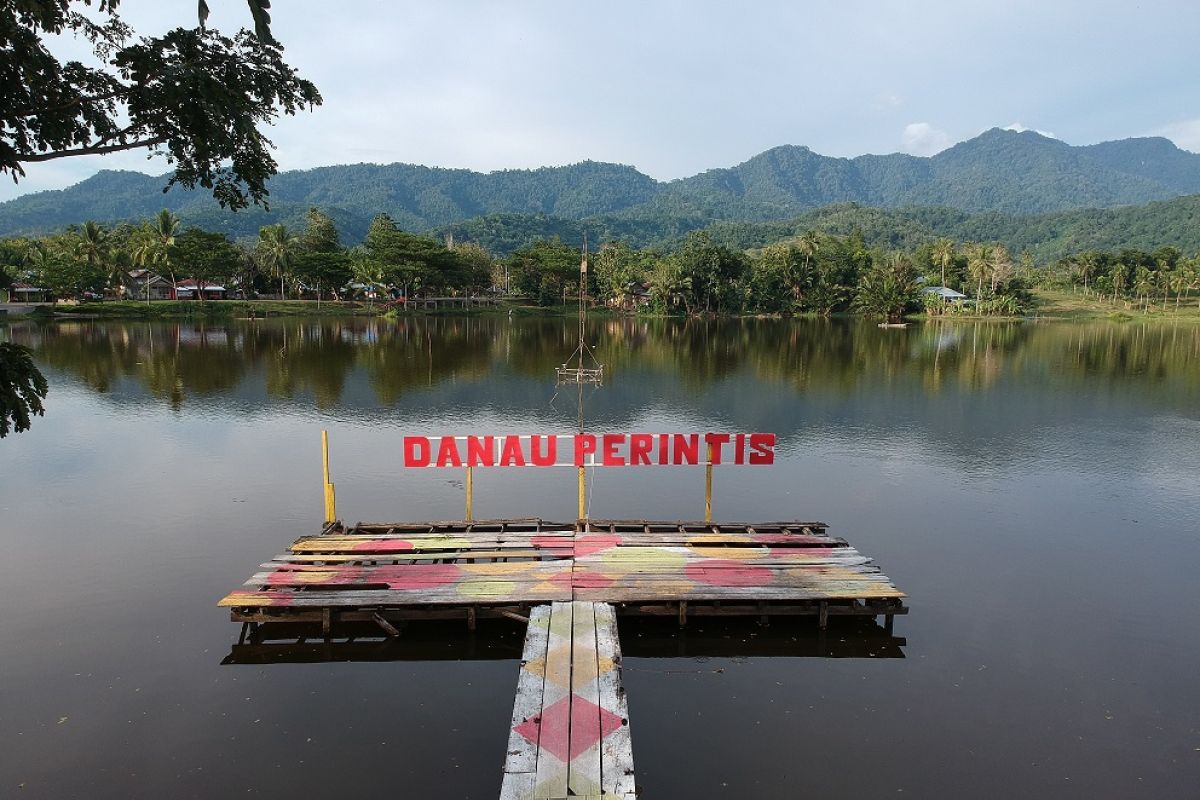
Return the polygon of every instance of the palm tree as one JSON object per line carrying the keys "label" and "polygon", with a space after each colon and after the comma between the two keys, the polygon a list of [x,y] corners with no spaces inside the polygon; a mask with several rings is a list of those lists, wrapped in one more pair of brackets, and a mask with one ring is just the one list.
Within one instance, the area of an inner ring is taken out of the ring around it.
{"label": "palm tree", "polygon": [[112,252],[108,232],[95,222],[88,220],[79,233],[79,239],[75,245],[75,254],[77,258],[82,258],[91,268],[104,271],[110,287],[115,277],[119,288],[123,288],[124,282],[122,278],[121,271],[112,258]]}
{"label": "palm tree", "polygon": [[953,264],[955,256],[955,244],[953,240],[946,238],[941,238],[935,242],[931,255],[931,259],[934,264],[940,266],[941,272],[941,284],[943,287],[947,286],[946,280],[946,270],[949,265]]}
{"label": "palm tree", "polygon": [[170,275],[173,289],[176,284],[176,278],[170,256],[170,249],[175,243],[175,237],[178,231],[181,220],[168,210],[164,209],[155,215],[151,222],[151,230],[156,246],[154,254],[154,263],[166,267]]}
{"label": "palm tree", "polygon": [[284,283],[285,275],[290,272],[293,265],[295,252],[298,242],[297,237],[290,235],[285,226],[281,223],[261,227],[260,237],[256,250],[263,266],[275,273],[280,282],[280,300],[284,299]]}
{"label": "palm tree", "polygon": [[968,247],[967,255],[968,259],[968,271],[971,277],[977,280],[977,300],[982,294],[983,281],[989,276],[991,267],[992,248],[985,244],[973,244]]}
{"label": "palm tree", "polygon": [[1144,302],[1144,311],[1148,311],[1149,301],[1149,295],[1154,291],[1154,276],[1152,272],[1144,266],[1139,266],[1136,273],[1135,282],[1135,290],[1138,296],[1143,298]]}
{"label": "palm tree", "polygon": [[1113,266],[1111,274],[1111,279],[1114,291],[1113,300],[1115,305],[1119,296],[1123,294],[1128,284],[1128,272],[1126,266],[1121,262],[1116,262]]}
{"label": "palm tree", "polygon": [[797,239],[797,247],[805,256],[804,274],[809,274],[809,265],[810,261],[820,249],[820,239],[818,233],[811,229]]}
{"label": "palm tree", "polygon": [[1085,295],[1089,290],[1089,279],[1096,271],[1098,264],[1096,254],[1088,252],[1080,255],[1077,260],[1078,269],[1084,283]]}

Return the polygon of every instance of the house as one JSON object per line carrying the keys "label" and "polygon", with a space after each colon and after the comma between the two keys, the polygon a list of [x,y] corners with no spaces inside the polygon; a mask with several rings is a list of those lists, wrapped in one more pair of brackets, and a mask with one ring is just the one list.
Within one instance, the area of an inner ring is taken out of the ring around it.
{"label": "house", "polygon": [[46,302],[49,298],[49,294],[48,290],[27,283],[15,282],[10,289],[10,294],[12,302]]}
{"label": "house", "polygon": [[168,300],[173,298],[173,287],[170,280],[144,269],[128,271],[124,289],[125,298],[139,300]]}
{"label": "house", "polygon": [[944,286],[927,287],[923,290],[925,295],[931,295],[939,297],[947,303],[960,304],[967,300],[967,296],[962,293]]}
{"label": "house", "polygon": [[200,282],[189,278],[178,281],[175,286],[174,299],[182,300],[199,299],[199,295],[202,291],[204,300],[224,300],[227,296],[227,289],[223,286],[206,282]]}
{"label": "house", "polygon": [[634,281],[627,284],[618,296],[610,298],[607,302],[608,306],[622,310],[634,311],[649,304],[651,299],[650,289],[641,282]]}

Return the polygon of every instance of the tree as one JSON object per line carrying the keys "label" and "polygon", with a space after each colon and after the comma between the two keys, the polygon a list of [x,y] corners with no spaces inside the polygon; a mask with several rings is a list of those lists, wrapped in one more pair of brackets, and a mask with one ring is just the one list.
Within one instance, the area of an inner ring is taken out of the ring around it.
{"label": "tree", "polygon": [[1002,245],[997,245],[992,248],[988,258],[987,269],[992,293],[996,294],[1014,275],[1014,265],[1007,249]]}
{"label": "tree", "polygon": [[122,273],[113,257],[109,233],[94,221],[87,221],[79,232],[75,250],[76,257],[84,259],[92,269],[104,272],[111,287],[115,280],[117,288],[123,288],[124,284]]}
{"label": "tree", "polygon": [[896,254],[884,261],[880,261],[862,275],[854,301],[854,307],[865,313],[882,316],[890,323],[899,323],[907,309],[915,303],[917,293],[916,272],[907,256]]}
{"label": "tree", "polygon": [[955,244],[953,240],[946,238],[941,238],[934,243],[931,255],[931,259],[934,265],[940,267],[941,273],[941,286],[947,286],[946,269],[954,263],[955,255]]}
{"label": "tree", "polygon": [[541,239],[513,252],[509,259],[510,276],[517,292],[523,295],[533,297],[542,305],[549,305],[564,301],[568,287],[577,285],[580,263],[580,251],[562,242],[557,236],[552,239]]}
{"label": "tree", "polygon": [[635,251],[623,242],[609,242],[602,245],[591,261],[590,277],[599,296],[603,300],[621,298],[632,283],[643,283],[653,267],[653,255],[645,251]]}
{"label": "tree", "polygon": [[340,250],[340,238],[335,224],[331,217],[316,207],[312,207],[307,211],[305,229],[299,238],[299,245],[302,252],[313,253],[331,253]]}
{"label": "tree", "polygon": [[1118,261],[1113,267],[1110,277],[1113,289],[1113,302],[1116,303],[1119,296],[1123,295],[1127,286],[1128,280],[1128,272],[1125,265]]}
{"label": "tree", "polygon": [[1134,288],[1137,296],[1143,298],[1144,302],[1144,310],[1148,310],[1150,294],[1154,291],[1155,286],[1154,273],[1145,266],[1139,266],[1136,271],[1135,275]]}
{"label": "tree", "polygon": [[[283,113],[290,115],[322,103],[317,88],[282,60],[282,46],[269,35],[269,0],[249,0],[257,32],[240,31],[230,39],[204,26],[208,6],[201,0],[198,28],[176,28],[159,37],[139,37],[116,15],[119,0],[98,0],[93,11],[89,0],[5,0],[0,30],[0,170],[18,179],[24,175],[23,164],[142,148],[166,157],[174,170],[167,184],[209,188],[222,206],[240,208],[267,200],[266,182],[277,166],[269,151],[272,144],[257,129]],[[60,61],[46,47],[43,40],[68,33],[89,42],[97,65]]]}
{"label": "tree", "polygon": [[[204,27],[209,11],[205,0],[199,0],[199,26],[130,42],[133,32],[115,14],[120,0],[97,0],[98,22],[80,11],[90,0],[0,0],[0,170],[18,179],[25,174],[22,164],[144,148],[164,156],[175,169],[167,184],[209,188],[220,204],[235,209],[267,200],[266,182],[277,167],[258,125],[322,102],[316,87],[283,62],[281,45],[270,34],[269,0],[248,0],[256,32],[240,31],[232,40]],[[6,345],[0,355],[0,421],[14,420],[16,431],[27,429],[30,413],[42,414],[37,398],[45,395],[45,382],[26,349]],[[88,66],[79,61],[61,62],[44,46],[43,39],[70,32],[90,43],[98,66]]]}
{"label": "tree", "polygon": [[[787,295],[783,298],[775,298],[761,295],[756,299],[759,305],[769,310],[792,310],[802,304],[813,282],[813,272],[811,268],[811,257],[817,250],[817,245],[803,246],[798,243],[783,242],[763,248],[757,260],[756,287],[757,292],[770,292],[782,289]],[[774,283],[780,284],[777,289],[767,288]],[[786,308],[781,307],[786,300]]]}
{"label": "tree", "polygon": [[204,286],[227,282],[239,268],[240,252],[224,233],[204,231],[191,226],[176,238],[171,249],[172,261],[189,277],[197,282],[197,299],[204,301]]}
{"label": "tree", "polygon": [[820,248],[820,236],[814,231],[810,230],[797,239],[797,246],[805,258],[804,270],[807,272],[810,260],[816,255]]}
{"label": "tree", "polygon": [[11,343],[0,343],[0,438],[5,437],[10,431],[21,432],[29,428],[32,415],[45,415],[42,401],[48,393],[47,381],[37,368],[28,349]]}
{"label": "tree", "polygon": [[967,267],[969,275],[977,281],[977,299],[982,295],[983,285],[990,273],[992,253],[990,246],[983,244],[973,244],[968,247],[967,256]]}
{"label": "tree", "polygon": [[339,288],[349,281],[351,275],[349,258],[341,247],[339,235],[332,218],[314,206],[307,213],[305,231],[300,235],[294,266],[296,278],[314,288],[319,302],[323,287]]}
{"label": "tree", "polygon": [[714,243],[706,232],[695,232],[688,235],[682,246],[666,259],[678,273],[679,285],[685,285],[690,289],[683,300],[688,313],[703,311],[720,313],[738,311],[741,304],[741,282],[748,270],[748,261],[743,254]]}
{"label": "tree", "polygon": [[285,225],[281,223],[261,227],[255,253],[263,267],[273,273],[279,280],[281,300],[285,298],[284,283],[286,276],[290,276],[299,239],[290,235]]}
{"label": "tree", "polygon": [[147,270],[151,265],[157,269],[166,269],[170,276],[173,288],[176,283],[172,250],[180,224],[178,217],[168,210],[163,209],[143,227],[139,242],[134,251],[134,262]]}

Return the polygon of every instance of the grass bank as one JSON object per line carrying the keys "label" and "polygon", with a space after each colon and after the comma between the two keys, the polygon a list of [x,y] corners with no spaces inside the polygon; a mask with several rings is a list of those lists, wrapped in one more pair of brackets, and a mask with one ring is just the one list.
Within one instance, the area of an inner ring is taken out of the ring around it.
{"label": "grass bank", "polygon": [[1143,301],[1120,299],[1113,301],[1111,295],[1102,297],[1094,293],[1085,294],[1081,288],[1077,291],[1037,289],[1033,292],[1035,304],[1031,315],[1041,318],[1075,320],[1109,319],[1118,320],[1184,320],[1200,322],[1199,297],[1183,297],[1177,307],[1174,297],[1170,297],[1164,307],[1161,298],[1146,305]]}

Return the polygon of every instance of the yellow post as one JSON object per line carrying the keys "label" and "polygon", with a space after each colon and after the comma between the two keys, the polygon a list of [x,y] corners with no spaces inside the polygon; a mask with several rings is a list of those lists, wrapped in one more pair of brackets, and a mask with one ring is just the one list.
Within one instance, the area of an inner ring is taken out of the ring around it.
{"label": "yellow post", "polygon": [[578,518],[583,520],[586,516],[586,468],[581,465],[578,469]]}
{"label": "yellow post", "polygon": [[473,469],[470,465],[466,467],[466,481],[465,483],[466,497],[465,521],[473,521]]}
{"label": "yellow post", "polygon": [[710,443],[707,448],[706,480],[705,485],[705,515],[704,522],[712,522],[712,495],[713,473],[713,447]]}
{"label": "yellow post", "polygon": [[328,431],[322,430],[322,448],[324,492],[325,523],[335,522],[337,518],[335,488],[330,479],[328,440]]}

